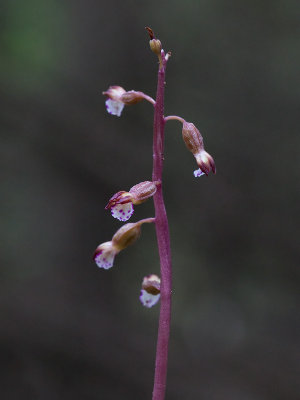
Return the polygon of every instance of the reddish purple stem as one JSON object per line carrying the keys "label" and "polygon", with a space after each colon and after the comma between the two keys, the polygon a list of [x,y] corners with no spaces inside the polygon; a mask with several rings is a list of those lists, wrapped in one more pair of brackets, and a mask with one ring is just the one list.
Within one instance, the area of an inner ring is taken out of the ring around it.
{"label": "reddish purple stem", "polygon": [[[162,184],[158,186],[154,196],[155,214],[155,222],[160,260],[161,286],[161,297],[156,356],[153,395],[152,400],[163,400],[165,397],[167,370],[168,348],[170,331],[171,309],[171,299],[172,273],[170,243],[168,220],[164,203],[162,188]],[[164,142],[164,127],[165,123],[164,116],[164,97],[165,73],[167,61],[162,50],[162,62],[159,67],[156,99],[154,117],[153,156],[153,167],[152,180],[162,182]]]}

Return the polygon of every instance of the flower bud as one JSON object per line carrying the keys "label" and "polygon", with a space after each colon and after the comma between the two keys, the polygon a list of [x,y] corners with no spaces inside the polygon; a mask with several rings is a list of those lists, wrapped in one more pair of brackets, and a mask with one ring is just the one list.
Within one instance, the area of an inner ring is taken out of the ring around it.
{"label": "flower bud", "polygon": [[159,56],[161,53],[162,46],[160,40],[154,38],[149,41],[150,48],[155,54]]}
{"label": "flower bud", "polygon": [[201,171],[205,173],[207,176],[210,171],[211,171],[215,174],[216,172],[215,163],[212,156],[204,150],[203,150],[196,154],[195,153],[195,157],[198,165]]}
{"label": "flower bud", "polygon": [[148,308],[152,307],[154,305],[159,301],[160,295],[160,278],[156,275],[152,274],[145,277],[144,278],[142,284],[142,289],[140,293],[140,300],[143,305]]}
{"label": "flower bud", "polygon": [[183,125],[182,132],[183,139],[188,149],[194,154],[195,154],[202,150],[204,145],[203,144],[203,139],[199,131],[195,126],[193,123],[191,123],[184,121]]}

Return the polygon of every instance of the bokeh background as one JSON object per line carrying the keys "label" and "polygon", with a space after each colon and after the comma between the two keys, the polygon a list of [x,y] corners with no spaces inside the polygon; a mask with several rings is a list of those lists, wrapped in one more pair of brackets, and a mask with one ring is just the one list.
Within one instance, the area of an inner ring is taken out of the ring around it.
{"label": "bokeh background", "polygon": [[[109,271],[99,270],[90,258],[99,243],[109,240],[120,225],[104,207],[110,196],[152,176],[152,106],[145,102],[125,109],[121,118],[106,114],[102,92],[114,83],[155,96],[157,62],[149,48],[145,25],[151,26],[172,56],[168,64],[166,94],[166,114],[177,114],[196,124],[203,134],[206,148],[215,158],[218,175],[194,179],[195,162],[182,141],[180,124],[174,121],[167,123],[164,180],[164,190],[170,225],[174,275],[172,332],[170,346],[167,400],[295,400],[300,398],[299,369],[299,85],[300,6],[297,0],[250,1],[224,0],[146,1],[60,0],[2,0],[0,11],[0,119],[1,228],[0,333],[0,399],[99,400],[151,398],[159,307],[145,310],[137,300],[143,275],[160,272],[153,226],[144,226],[142,236],[135,245],[118,255],[113,268]],[[154,215],[153,205],[150,201],[136,208],[134,220]]]}

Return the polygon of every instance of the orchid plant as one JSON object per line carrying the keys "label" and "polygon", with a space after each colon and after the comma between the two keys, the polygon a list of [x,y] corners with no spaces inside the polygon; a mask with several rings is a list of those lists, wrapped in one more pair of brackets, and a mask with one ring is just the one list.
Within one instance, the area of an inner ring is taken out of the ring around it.
{"label": "orchid plant", "polygon": [[170,331],[172,280],[171,254],[168,222],[162,190],[163,186],[162,180],[164,145],[164,129],[166,121],[177,120],[182,124],[182,136],[186,146],[195,157],[198,167],[194,172],[194,176],[198,177],[216,172],[214,160],[204,149],[203,139],[199,131],[194,124],[186,121],[181,117],[173,115],[164,116],[164,94],[166,69],[171,53],[164,53],[160,40],[156,38],[151,28],[146,27],[150,40],[150,49],[158,58],[158,76],[156,100],[140,91],[127,91],[119,86],[111,86],[103,94],[107,96],[106,105],[107,111],[113,115],[120,116],[125,106],[132,105],[144,100],[148,101],[154,108],[153,147],[153,165],[152,180],[139,183],[127,191],[120,191],[112,196],[105,208],[110,210],[113,217],[123,222],[129,220],[134,212],[134,206],[144,202],[152,196],[155,209],[155,217],[143,219],[134,223],[127,223],[118,230],[110,241],[101,244],[95,249],[94,260],[99,268],[108,269],[113,266],[115,256],[122,250],[135,242],[141,233],[141,226],[145,223],[154,223],[156,231],[157,241],[160,260],[160,278],[153,273],[143,278],[139,301],[146,307],[150,308],[160,301],[160,311],[156,355],[154,383],[152,400],[163,400],[165,396],[167,369],[168,347]]}

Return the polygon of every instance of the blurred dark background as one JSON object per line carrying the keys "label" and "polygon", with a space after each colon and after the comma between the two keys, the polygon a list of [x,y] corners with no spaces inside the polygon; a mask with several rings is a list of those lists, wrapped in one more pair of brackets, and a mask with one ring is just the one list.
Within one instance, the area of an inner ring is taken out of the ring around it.
{"label": "blurred dark background", "polygon": [[[0,399],[88,399],[151,399],[158,313],[160,308],[144,309],[137,300],[143,275],[160,272],[153,226],[144,226],[139,242],[117,256],[114,267],[109,271],[99,270],[90,258],[99,243],[109,240],[120,225],[104,207],[111,195],[152,177],[152,106],[145,102],[125,109],[121,118],[106,114],[102,92],[114,83],[155,96],[157,61],[149,49],[145,25],[151,26],[172,56],[168,64],[166,94],[166,114],[177,114],[196,124],[203,134],[207,151],[215,157],[218,175],[195,179],[192,174],[197,165],[182,141],[180,123],[167,123],[164,180],[164,190],[170,225],[174,274],[173,314],[167,392],[167,400],[295,400],[300,398],[299,377],[299,169],[299,82],[300,6],[297,0],[273,1],[157,1],[3,0],[0,9],[1,210],[0,350],[1,354]],[[155,215],[150,201],[136,208],[134,220]]]}

